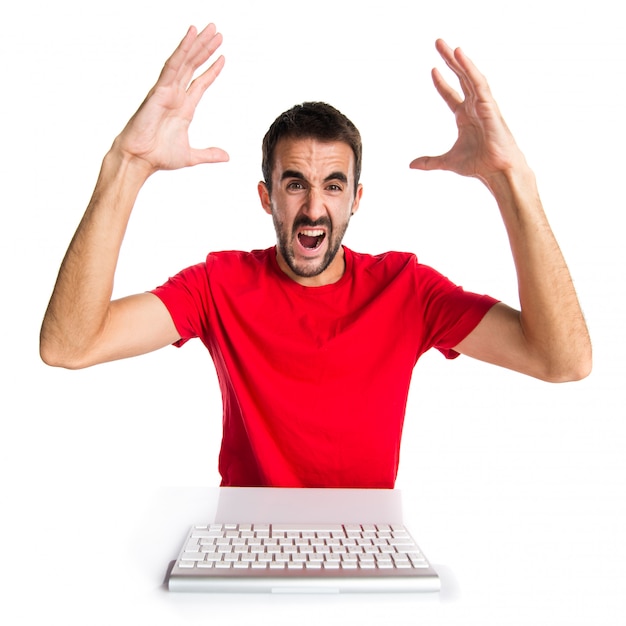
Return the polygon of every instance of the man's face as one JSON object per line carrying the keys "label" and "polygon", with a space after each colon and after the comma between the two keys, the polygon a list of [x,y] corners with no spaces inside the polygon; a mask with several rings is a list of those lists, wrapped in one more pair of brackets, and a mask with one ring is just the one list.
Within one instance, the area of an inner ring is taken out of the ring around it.
{"label": "man's face", "polygon": [[319,286],[336,282],[344,273],[344,257],[341,242],[351,216],[358,208],[362,192],[361,184],[355,191],[354,170],[354,154],[349,145],[343,142],[323,142],[313,139],[284,139],[277,144],[272,175],[272,192],[270,196],[264,183],[259,183],[259,193],[264,209],[272,215],[277,235],[277,257],[281,269],[298,283],[309,286]]}

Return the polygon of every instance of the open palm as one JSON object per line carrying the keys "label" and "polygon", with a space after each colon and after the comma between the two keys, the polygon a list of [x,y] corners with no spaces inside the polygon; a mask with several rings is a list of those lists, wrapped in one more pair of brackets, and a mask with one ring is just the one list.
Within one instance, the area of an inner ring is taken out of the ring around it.
{"label": "open palm", "polygon": [[459,49],[453,50],[442,40],[437,40],[437,48],[446,63],[459,79],[464,98],[449,86],[438,70],[434,69],[432,74],[435,87],[455,116],[458,132],[458,138],[450,150],[439,156],[425,156],[414,160],[411,164],[411,168],[426,170],[449,170],[465,176],[472,176],[486,180],[496,173],[504,171],[513,166],[518,159],[523,158],[512,135],[503,119],[485,78],[463,52]]}
{"label": "open palm", "polygon": [[224,64],[224,58],[220,56],[208,69],[193,80],[194,72],[214,54],[223,40],[211,23],[199,34],[192,26],[175,51],[165,64],[158,80],[138,110],[128,123],[116,141],[119,148],[124,153],[141,160],[149,171],[164,169],[176,169],[193,165],[228,160],[228,153],[218,148],[195,149],[190,146],[188,130],[201,97],[219,74]]}

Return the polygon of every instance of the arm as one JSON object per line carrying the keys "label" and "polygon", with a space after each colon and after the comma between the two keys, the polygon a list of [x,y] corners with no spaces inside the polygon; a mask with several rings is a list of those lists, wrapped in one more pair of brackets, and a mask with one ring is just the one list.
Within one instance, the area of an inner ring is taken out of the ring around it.
{"label": "arm", "polygon": [[433,80],[438,91],[455,115],[459,133],[457,141],[449,152],[437,157],[421,157],[411,163],[411,168],[425,170],[443,169],[480,179],[492,193],[498,205],[508,234],[517,274],[521,310],[517,311],[503,304],[495,305],[471,334],[455,348],[458,352],[553,382],[576,380],[587,376],[591,368],[591,346],[589,336],[568,269],[542,207],[534,175],[501,116],[485,79],[460,49],[453,50],[439,39],[436,46],[445,61],[459,79],[465,98],[460,97],[444,80],[438,70],[433,70]]}
{"label": "arm", "polygon": [[199,100],[221,71],[224,61],[221,56],[203,73],[192,81],[194,72],[213,55],[221,43],[221,38],[212,24],[199,33],[192,27],[165,65],[156,83],[141,106],[115,141],[104,159],[92,198],[64,258],[42,326],[40,340],[40,354],[46,363],[73,369],[147,352],[169,344],[179,338],[168,311],[157,297],[146,293],[111,302],[114,276],[120,249],[131,212],[140,189],[151,174],[161,169],[175,169],[198,164],[228,160],[228,155],[218,148],[194,149],[190,147],[187,131]]}

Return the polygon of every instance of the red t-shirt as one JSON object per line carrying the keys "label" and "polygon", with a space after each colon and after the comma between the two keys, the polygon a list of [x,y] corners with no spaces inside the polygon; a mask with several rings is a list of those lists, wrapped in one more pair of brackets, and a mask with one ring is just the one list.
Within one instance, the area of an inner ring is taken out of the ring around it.
{"label": "red t-shirt", "polygon": [[275,248],[260,251],[211,253],[205,262],[184,270],[154,291],[168,309],[181,337],[177,345],[198,336],[209,350],[215,363],[223,400],[223,436],[218,466],[225,486],[333,487],[393,488],[397,474],[402,427],[412,370],[421,354],[435,346],[451,359],[459,355],[451,349],[469,334],[496,300],[463,291],[431,268],[420,264],[413,254],[392,252],[376,256],[345,250],[346,271],[337,283],[320,287],[304,287],[291,280],[278,266]]}

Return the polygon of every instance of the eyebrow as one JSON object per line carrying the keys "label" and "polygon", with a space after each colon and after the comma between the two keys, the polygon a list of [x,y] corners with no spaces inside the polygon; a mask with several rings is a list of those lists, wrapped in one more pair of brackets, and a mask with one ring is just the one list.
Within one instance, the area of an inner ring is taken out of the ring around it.
{"label": "eyebrow", "polygon": [[[285,170],[281,176],[281,181],[290,178],[306,181],[306,177],[300,172],[295,170]],[[324,178],[324,182],[328,182],[332,180],[337,180],[347,184],[348,180],[347,175],[340,171],[333,172]]]}

